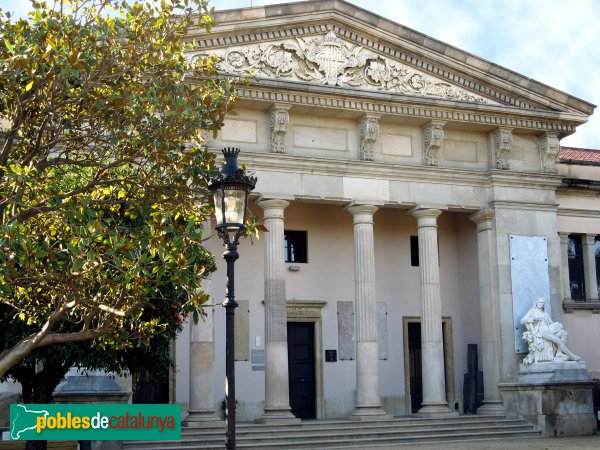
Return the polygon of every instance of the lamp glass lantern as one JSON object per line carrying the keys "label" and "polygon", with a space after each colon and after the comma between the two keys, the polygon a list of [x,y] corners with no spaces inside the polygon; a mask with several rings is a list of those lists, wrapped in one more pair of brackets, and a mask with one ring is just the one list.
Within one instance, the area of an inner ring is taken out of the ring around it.
{"label": "lamp glass lantern", "polygon": [[222,150],[225,158],[225,164],[218,176],[212,179],[209,185],[209,189],[213,193],[215,209],[216,228],[226,244],[231,243],[237,243],[240,236],[246,229],[247,207],[249,193],[255,188],[256,178],[245,175],[244,170],[238,167],[237,158],[240,152],[239,148],[225,148]]}

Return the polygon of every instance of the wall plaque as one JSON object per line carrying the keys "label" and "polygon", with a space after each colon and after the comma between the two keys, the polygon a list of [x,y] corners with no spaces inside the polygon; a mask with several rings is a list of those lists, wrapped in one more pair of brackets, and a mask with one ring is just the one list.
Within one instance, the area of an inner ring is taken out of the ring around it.
{"label": "wall plaque", "polygon": [[550,288],[548,268],[548,250],[546,237],[509,235],[510,247],[512,290],[513,309],[515,344],[515,352],[520,353],[528,353],[528,345],[522,338],[525,327],[521,325],[520,320],[530,308],[537,297],[543,297],[546,302],[546,310],[549,316],[552,317],[550,295]]}

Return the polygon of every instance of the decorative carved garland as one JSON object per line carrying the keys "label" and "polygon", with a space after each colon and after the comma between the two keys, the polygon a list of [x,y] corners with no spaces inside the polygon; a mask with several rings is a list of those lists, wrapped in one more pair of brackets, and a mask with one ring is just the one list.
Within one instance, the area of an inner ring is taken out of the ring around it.
{"label": "decorative carved garland", "polygon": [[339,39],[333,31],[329,31],[325,36],[307,40],[297,37],[293,40],[265,45],[253,45],[216,51],[222,59],[218,66],[219,71],[238,75],[250,73],[260,77],[295,80],[330,86],[356,87],[403,94],[442,98],[450,100],[478,103],[491,103],[489,100],[443,81],[424,74],[410,67],[367,50],[360,46],[354,46]]}

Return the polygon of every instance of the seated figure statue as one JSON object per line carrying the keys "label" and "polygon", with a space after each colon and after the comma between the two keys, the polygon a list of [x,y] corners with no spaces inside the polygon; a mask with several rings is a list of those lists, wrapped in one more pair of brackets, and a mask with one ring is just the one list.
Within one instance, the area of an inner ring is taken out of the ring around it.
{"label": "seated figure statue", "polygon": [[523,359],[523,364],[529,364],[541,362],[568,361],[577,361],[581,359],[571,352],[566,346],[566,342],[568,334],[563,328],[562,324],[558,322],[552,322],[545,309],[545,300],[539,297],[534,300],[533,305],[522,318],[520,322],[527,328],[523,335],[523,339],[528,342],[529,354]]}

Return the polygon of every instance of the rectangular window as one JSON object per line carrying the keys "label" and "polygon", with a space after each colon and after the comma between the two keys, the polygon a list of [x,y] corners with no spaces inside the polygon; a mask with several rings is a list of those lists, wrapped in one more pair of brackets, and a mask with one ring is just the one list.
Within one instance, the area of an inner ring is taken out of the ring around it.
{"label": "rectangular window", "polygon": [[419,266],[419,259],[418,240],[418,236],[410,236],[410,242],[411,262],[411,266],[415,267]]}
{"label": "rectangular window", "polygon": [[307,263],[307,231],[300,231],[284,230],[285,262],[303,263]]}
{"label": "rectangular window", "polygon": [[581,240],[581,236],[575,235],[569,235],[568,240],[568,263],[571,299],[578,301],[585,301],[585,283],[583,257],[582,245]]}

